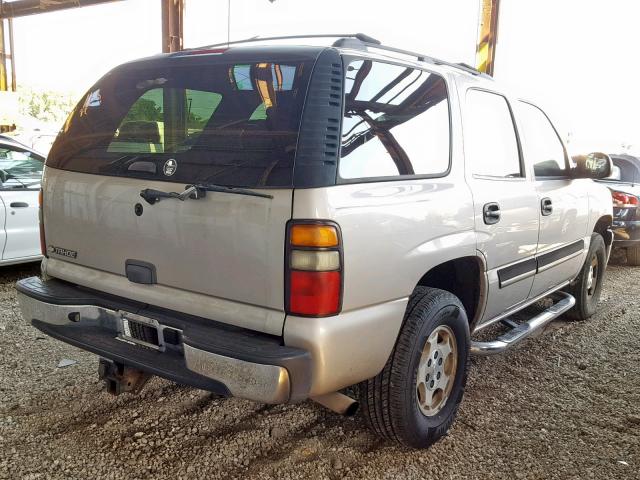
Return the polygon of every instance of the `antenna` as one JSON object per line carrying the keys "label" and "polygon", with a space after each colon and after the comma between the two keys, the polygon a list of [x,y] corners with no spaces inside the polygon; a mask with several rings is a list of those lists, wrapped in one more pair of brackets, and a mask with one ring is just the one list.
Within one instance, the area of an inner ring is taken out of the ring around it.
{"label": "antenna", "polygon": [[230,36],[231,16],[231,0],[228,0],[228,7],[227,24],[227,28],[228,32],[227,37],[227,48],[229,47],[230,41]]}

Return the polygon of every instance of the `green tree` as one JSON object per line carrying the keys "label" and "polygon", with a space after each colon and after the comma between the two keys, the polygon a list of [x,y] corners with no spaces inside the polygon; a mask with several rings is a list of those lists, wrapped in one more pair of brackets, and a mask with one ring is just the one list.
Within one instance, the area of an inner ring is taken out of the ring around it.
{"label": "green tree", "polygon": [[73,109],[77,101],[71,94],[59,92],[36,89],[28,87],[18,87],[18,100],[20,113],[30,116],[42,121],[59,124],[63,123],[69,114]]}

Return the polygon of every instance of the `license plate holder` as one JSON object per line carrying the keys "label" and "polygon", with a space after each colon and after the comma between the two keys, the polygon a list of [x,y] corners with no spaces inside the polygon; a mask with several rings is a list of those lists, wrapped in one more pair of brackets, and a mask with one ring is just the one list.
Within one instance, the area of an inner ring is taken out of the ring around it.
{"label": "license plate holder", "polygon": [[162,332],[162,326],[157,320],[150,318],[127,312],[120,312],[120,317],[118,338],[129,343],[133,343],[160,351],[165,351],[165,344]]}

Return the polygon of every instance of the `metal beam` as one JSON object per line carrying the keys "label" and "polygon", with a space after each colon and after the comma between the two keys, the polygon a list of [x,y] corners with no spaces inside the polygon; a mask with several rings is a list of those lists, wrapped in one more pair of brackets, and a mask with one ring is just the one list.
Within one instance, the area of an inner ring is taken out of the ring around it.
{"label": "metal beam", "polygon": [[11,78],[11,83],[12,91],[16,92],[17,88],[16,74],[15,65],[14,43],[13,26],[13,19],[7,19],[9,34],[9,44],[10,56]]}
{"label": "metal beam", "polygon": [[6,1],[0,2],[0,18],[12,18],[61,10],[73,8],[89,6],[114,2],[123,0],[16,0],[12,1]]}
{"label": "metal beam", "polygon": [[179,51],[183,49],[183,26],[184,0],[161,0],[162,10],[162,52],[167,53]]}
{"label": "metal beam", "polygon": [[0,19],[0,91],[8,91],[8,86],[7,61],[7,54],[5,44],[5,21],[2,19]]}
{"label": "metal beam", "polygon": [[[14,53],[13,24],[11,19],[0,19],[0,91],[16,91],[16,79]],[[11,75],[11,82],[9,85],[9,71]]]}
{"label": "metal beam", "polygon": [[496,48],[498,33],[499,6],[500,0],[481,0],[481,9],[479,22],[477,47],[476,52],[476,65],[478,70],[489,75],[493,76],[494,71]]}

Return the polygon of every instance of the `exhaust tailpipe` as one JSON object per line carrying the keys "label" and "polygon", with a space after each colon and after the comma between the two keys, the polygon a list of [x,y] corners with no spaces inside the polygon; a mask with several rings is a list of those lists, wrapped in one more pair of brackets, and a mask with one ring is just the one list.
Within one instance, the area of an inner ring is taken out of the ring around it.
{"label": "exhaust tailpipe", "polygon": [[318,396],[311,397],[312,400],[340,415],[351,416],[355,414],[359,406],[357,401],[348,396],[338,392],[334,392]]}

